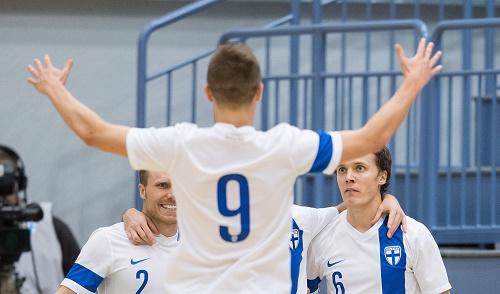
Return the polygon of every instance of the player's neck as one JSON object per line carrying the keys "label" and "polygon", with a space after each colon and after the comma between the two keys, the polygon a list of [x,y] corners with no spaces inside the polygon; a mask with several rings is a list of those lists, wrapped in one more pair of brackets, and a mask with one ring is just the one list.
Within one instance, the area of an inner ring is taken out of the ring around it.
{"label": "player's neck", "polygon": [[160,233],[161,234],[166,237],[170,237],[175,235],[177,233],[178,229],[178,228],[177,224],[169,224],[159,223],[155,223],[155,225]]}
{"label": "player's neck", "polygon": [[215,122],[221,123],[225,123],[234,125],[235,127],[250,126],[253,124],[254,115],[255,111],[255,105],[251,105],[250,107],[242,107],[236,110],[218,107],[214,102],[214,114]]}
{"label": "player's neck", "polygon": [[372,226],[371,221],[376,214],[377,210],[381,203],[381,200],[375,200],[368,203],[359,205],[347,205],[347,221],[357,230],[361,233],[364,233],[369,230]]}

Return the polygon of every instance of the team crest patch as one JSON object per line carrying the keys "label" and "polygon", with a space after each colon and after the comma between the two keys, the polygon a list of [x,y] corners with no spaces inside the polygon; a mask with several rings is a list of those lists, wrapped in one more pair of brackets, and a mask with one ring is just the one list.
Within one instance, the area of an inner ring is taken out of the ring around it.
{"label": "team crest patch", "polygon": [[401,258],[401,247],[399,246],[388,246],[384,248],[384,252],[385,258],[390,265],[394,266],[398,264]]}
{"label": "team crest patch", "polygon": [[290,249],[293,250],[297,249],[299,245],[299,230],[297,229],[292,229],[290,243]]}

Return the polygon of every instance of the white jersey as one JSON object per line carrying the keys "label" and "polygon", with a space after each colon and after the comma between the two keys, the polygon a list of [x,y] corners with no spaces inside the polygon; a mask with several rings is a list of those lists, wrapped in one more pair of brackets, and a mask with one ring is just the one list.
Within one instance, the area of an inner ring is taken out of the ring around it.
{"label": "white jersey", "polygon": [[217,123],[209,128],[201,128],[189,123],[182,123],[174,126],[156,129],[131,129],[127,136],[127,152],[132,168],[168,172],[171,177],[177,204],[179,229],[184,233],[174,257],[175,266],[167,270],[166,293],[289,293],[291,289],[289,240],[290,234],[291,207],[293,203],[293,188],[297,176],[313,171],[333,172],[338,164],[342,151],[342,141],[339,133],[319,133],[281,124],[266,132],[256,131],[254,127],[248,126],[237,128],[231,124]]}
{"label": "white jersey", "polygon": [[101,294],[124,293],[149,293],[154,294],[163,292],[166,269],[169,265],[168,260],[178,245],[178,233],[168,238],[162,235],[156,236],[157,242],[153,245],[133,245],[127,238],[123,223],[118,223],[109,227],[100,228],[93,232],[89,239],[82,249],[75,263],[61,284],[78,293],[97,293]]}
{"label": "white jersey", "polygon": [[443,292],[451,288],[440,252],[436,243],[430,232],[424,225],[407,216],[407,234],[402,234],[401,225],[390,240],[387,236],[387,218],[382,218],[365,233],[361,233],[351,226],[346,217],[346,211],[344,211],[321,231],[312,242],[309,249],[307,270],[308,280],[308,285],[312,292],[316,291],[320,279],[326,277],[328,293],[408,293],[412,294],[421,293],[435,294]]}
{"label": "white jersey", "polygon": [[315,208],[293,205],[292,208],[292,218],[293,224],[290,242],[291,262],[292,294],[302,294],[307,293],[307,277],[306,273],[307,257],[307,250],[313,238],[335,217],[339,214],[339,213],[336,207],[321,208]]}

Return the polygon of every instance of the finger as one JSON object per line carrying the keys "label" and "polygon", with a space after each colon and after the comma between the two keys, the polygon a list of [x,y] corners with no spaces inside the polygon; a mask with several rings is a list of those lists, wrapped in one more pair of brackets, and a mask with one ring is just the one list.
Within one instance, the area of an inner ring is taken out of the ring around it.
{"label": "finger", "polygon": [[425,52],[426,44],[426,40],[425,38],[421,38],[417,48],[417,52],[416,52],[415,56],[419,57],[423,57]]}
{"label": "finger", "polygon": [[134,245],[142,245],[141,242],[141,238],[133,231],[129,233],[127,233],[129,241]]}
{"label": "finger", "polygon": [[33,84],[31,85],[35,85],[36,84],[36,80],[32,78],[28,78],[28,83]]}
{"label": "finger", "polygon": [[149,238],[148,233],[143,230],[139,230],[139,231],[135,233],[138,233],[138,237],[140,238],[140,241],[139,241],[141,245],[150,245],[150,246],[154,244]]}
{"label": "finger", "polygon": [[395,216],[397,215],[397,212],[393,211],[389,213],[389,215],[387,225],[388,229],[387,236],[390,238],[392,238],[392,236],[397,228],[398,227],[393,225]]}
{"label": "finger", "polygon": [[30,73],[35,77],[39,76],[38,75],[38,72],[37,71],[33,66],[29,65],[28,66],[27,68]]}
{"label": "finger", "polygon": [[439,65],[435,67],[432,71],[432,75],[435,75],[440,72],[443,68],[443,66],[441,65]]}
{"label": "finger", "polygon": [[405,53],[403,47],[399,44],[395,44],[394,48],[400,64],[400,66],[404,73],[405,68],[404,64],[405,58],[406,60]]}
{"label": "finger", "polygon": [[403,47],[399,44],[395,44],[394,48],[398,57],[400,60],[405,58],[405,55]]}
{"label": "finger", "polygon": [[405,215],[403,215],[402,222],[401,220],[403,232],[406,234],[407,232],[407,223]]}
{"label": "finger", "polygon": [[429,42],[426,47],[424,57],[426,59],[430,59],[434,46],[434,43],[433,42]]}
{"label": "finger", "polygon": [[73,65],[73,60],[71,59],[69,59],[66,63],[63,69],[61,78],[61,82],[64,84],[65,84],[69,76],[69,73]]}
{"label": "finger", "polygon": [[429,64],[431,67],[435,67],[434,66],[438,61],[440,59],[442,55],[442,51],[437,51],[431,59],[430,59]]}
{"label": "finger", "polygon": [[40,60],[39,59],[35,59],[34,62],[35,65],[38,70],[38,71],[42,71],[43,70],[43,66]]}
{"label": "finger", "polygon": [[152,245],[157,242],[156,241],[154,236],[152,232],[149,228],[145,229],[144,230],[144,234],[143,239],[149,244],[147,245]]}
{"label": "finger", "polygon": [[47,68],[52,67],[51,61],[49,55],[45,54],[44,57],[44,61]]}
{"label": "finger", "polygon": [[64,69],[63,67],[63,71],[65,71],[69,72],[73,65],[74,61],[71,59],[69,59],[65,64]]}

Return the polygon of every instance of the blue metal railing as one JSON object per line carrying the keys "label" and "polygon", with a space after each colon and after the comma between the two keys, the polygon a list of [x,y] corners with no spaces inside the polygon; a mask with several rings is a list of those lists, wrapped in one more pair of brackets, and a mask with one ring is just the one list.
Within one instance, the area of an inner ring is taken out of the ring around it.
{"label": "blue metal railing", "polygon": [[[428,143],[437,146],[435,162],[430,168],[434,171],[421,182],[423,186],[442,183],[437,189],[428,190],[429,198],[439,200],[432,206],[429,222],[436,238],[442,242],[481,243],[500,239],[500,201],[498,184],[500,172],[496,147],[500,142],[498,131],[500,126],[499,101],[497,94],[498,86],[497,81],[500,75],[500,68],[494,64],[495,58],[495,37],[494,30],[500,29],[500,17],[479,19],[449,20],[440,22],[434,31],[432,38],[438,48],[443,48],[445,36],[456,31],[462,32],[463,43],[462,66],[454,70],[444,72],[433,81],[436,87],[446,87],[447,96],[442,95],[441,100],[427,105],[429,111],[434,107],[446,104],[447,112],[435,111],[435,122],[444,124],[443,130],[444,136],[436,135],[429,126],[423,129],[424,135],[430,139]],[[472,69],[474,52],[472,43],[484,43],[486,48],[482,52],[484,63],[477,69]],[[461,126],[460,133],[453,129],[452,116],[461,109],[459,113]],[[453,141],[459,141],[460,149],[458,158],[453,160]],[[461,89],[461,99],[457,99],[453,94],[454,89]],[[446,151],[443,157],[438,151],[444,147]],[[472,38],[472,30],[475,30],[476,37]],[[438,212],[445,211],[444,215]],[[459,137],[454,140],[452,136]]]}
{"label": "blue metal railing", "polygon": [[[404,123],[389,144],[394,162],[393,180],[389,192],[397,196],[407,214],[426,224],[440,243],[488,243],[500,241],[499,159],[495,147],[499,144],[500,114],[497,95],[499,74],[496,53],[499,20],[495,18],[495,0],[486,0],[481,4],[466,0],[459,7],[463,20],[448,20],[450,6],[445,4],[446,0],[437,0],[435,4],[437,8],[432,40],[446,52],[443,58],[445,70],[424,89]],[[388,0],[388,20],[378,20],[371,0],[365,1],[365,21],[352,21],[351,2],[312,0],[311,4],[311,22],[304,25],[302,1],[291,1],[291,13],[261,28],[233,30],[222,35],[220,42],[236,40],[248,42],[260,55],[265,93],[256,118],[256,128],[265,129],[283,121],[302,127],[317,129],[347,129],[359,127],[392,95],[402,77],[393,50],[394,42],[403,42],[409,55],[420,37],[430,37],[426,24],[416,18],[421,18],[423,5],[415,1],[413,15],[415,19],[398,19],[402,6],[393,1]],[[142,32],[140,41],[139,57],[137,126],[142,127],[146,124],[146,83],[165,77],[167,101],[166,111],[167,124],[172,124],[172,76],[181,69],[190,68],[193,76],[191,82],[191,122],[196,120],[197,81],[200,61],[209,57],[215,48],[152,74],[146,72],[147,41],[151,32],[181,18],[180,14],[175,12],[155,21]],[[338,203],[341,199],[333,177],[314,175],[301,178],[298,182],[296,199],[299,204],[321,207]],[[287,54],[275,54],[276,38],[288,38]],[[220,1],[199,1],[182,13],[190,15],[201,10],[201,3],[210,5]],[[339,22],[324,21],[329,8],[340,11]],[[451,51],[456,60],[447,59]]]}

